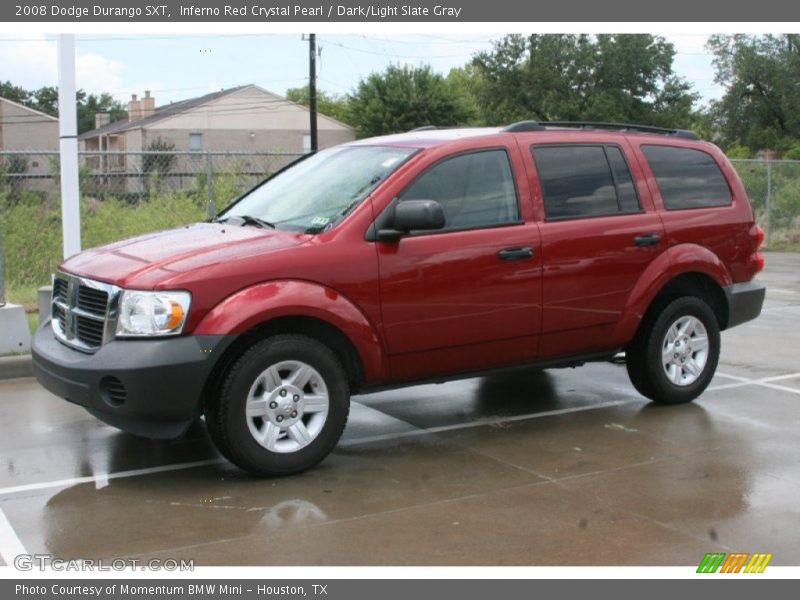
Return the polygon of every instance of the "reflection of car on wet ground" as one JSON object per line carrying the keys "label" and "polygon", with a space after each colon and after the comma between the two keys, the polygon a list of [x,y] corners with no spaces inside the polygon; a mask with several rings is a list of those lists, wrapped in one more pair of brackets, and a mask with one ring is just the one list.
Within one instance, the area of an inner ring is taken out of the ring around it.
{"label": "reflection of car on wet ground", "polygon": [[216,445],[229,460],[257,474],[289,474],[315,465],[334,448],[347,422],[350,394],[426,380],[440,381],[513,365],[565,366],[606,359],[625,348],[629,377],[640,394],[665,405],[688,402],[703,392],[715,372],[720,350],[720,332],[759,315],[765,288],[751,280],[764,265],[758,249],[763,238],[740,180],[720,150],[689,132],[625,125],[522,122],[502,128],[419,131],[350,143],[312,155],[272,177],[227,208],[212,222],[148,235],[88,251],[65,261],[54,281],[51,325],[36,332],[33,348],[37,378],[52,392],[82,406],[111,425],[149,437],[177,437],[202,413]]}

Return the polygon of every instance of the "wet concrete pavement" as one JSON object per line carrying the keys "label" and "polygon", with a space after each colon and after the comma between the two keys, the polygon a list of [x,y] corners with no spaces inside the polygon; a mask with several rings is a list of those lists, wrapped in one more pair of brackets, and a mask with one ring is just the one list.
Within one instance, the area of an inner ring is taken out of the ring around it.
{"label": "wet concrete pavement", "polygon": [[772,552],[774,565],[800,565],[800,255],[770,254],[762,279],[769,287],[766,309],[758,320],[724,333],[722,362],[710,389],[693,404],[675,407],[652,406],[634,392],[622,365],[594,364],[577,369],[538,371],[529,369],[437,386],[424,386],[354,398],[350,422],[338,450],[317,468],[300,476],[269,480],[252,479],[218,457],[200,424],[181,440],[166,442],[142,440],[101,424],[79,408],[51,396],[30,379],[0,381],[0,564],[7,564],[16,552],[51,553],[64,558],[185,558],[201,565],[695,565],[709,551]]}

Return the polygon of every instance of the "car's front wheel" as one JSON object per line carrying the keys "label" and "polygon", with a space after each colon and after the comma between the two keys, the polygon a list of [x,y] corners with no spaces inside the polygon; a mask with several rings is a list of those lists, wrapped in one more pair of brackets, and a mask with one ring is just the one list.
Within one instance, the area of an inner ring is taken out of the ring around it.
{"label": "car's front wheel", "polygon": [[315,465],[331,452],[343,432],[349,414],[349,388],[344,370],[336,356],[328,347],[316,340],[302,335],[278,335],[257,342],[235,361],[226,374],[218,395],[206,408],[206,421],[212,438],[222,453],[236,465],[254,474],[265,476],[287,475],[300,472]]}
{"label": "car's front wheel", "polygon": [[626,365],[631,380],[638,392],[656,402],[664,404],[678,404],[691,401],[703,392],[712,379],[718,363],[720,348],[720,333],[717,319],[710,307],[701,299],[693,296],[686,296],[671,301],[655,316],[644,323],[635,340],[626,350]]}

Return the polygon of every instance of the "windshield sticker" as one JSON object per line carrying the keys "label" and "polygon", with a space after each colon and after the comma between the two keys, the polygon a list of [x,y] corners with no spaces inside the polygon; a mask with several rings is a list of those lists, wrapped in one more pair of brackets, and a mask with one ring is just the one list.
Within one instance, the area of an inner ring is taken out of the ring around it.
{"label": "windshield sticker", "polygon": [[311,223],[311,227],[323,227],[329,223],[331,219],[329,217],[319,216],[313,219]]}

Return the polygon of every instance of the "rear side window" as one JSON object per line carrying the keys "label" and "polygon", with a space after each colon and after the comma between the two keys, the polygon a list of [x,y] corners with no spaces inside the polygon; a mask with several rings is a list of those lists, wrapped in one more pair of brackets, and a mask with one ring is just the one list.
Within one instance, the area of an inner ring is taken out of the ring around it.
{"label": "rear side window", "polygon": [[547,220],[555,220],[639,212],[640,206],[629,168],[619,147],[608,145],[543,145],[532,148],[543,194]]}
{"label": "rear side window", "polygon": [[716,161],[707,153],[694,149],[652,145],[642,146],[643,152],[649,163],[657,182],[666,209],[671,210],[731,205],[732,200],[731,191]]}
{"label": "rear side window", "polygon": [[515,185],[508,156],[505,150],[487,150],[454,156],[434,165],[413,182],[400,196],[399,200],[435,200],[442,206],[445,217],[445,230],[478,228],[518,222],[520,218]]}

